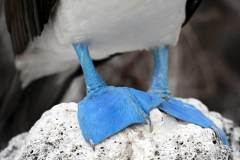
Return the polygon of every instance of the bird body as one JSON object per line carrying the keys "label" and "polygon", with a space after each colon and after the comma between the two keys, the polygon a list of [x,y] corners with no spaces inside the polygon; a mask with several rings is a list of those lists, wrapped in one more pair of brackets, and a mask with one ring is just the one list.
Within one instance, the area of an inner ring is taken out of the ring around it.
{"label": "bird body", "polygon": [[181,27],[185,17],[186,0],[176,0],[172,1],[166,0],[159,0],[155,1],[149,0],[106,0],[102,1],[96,0],[61,0],[55,16],[56,18],[53,25],[56,36],[59,43],[68,45],[75,42],[88,42],[92,59],[99,59],[108,57],[108,56],[117,52],[123,52],[155,47],[160,44],[167,45],[172,45],[176,44]]}
{"label": "bird body", "polygon": [[92,59],[103,59],[115,53],[137,50],[158,46],[160,44],[164,44],[173,45],[177,42],[181,27],[185,17],[186,0],[176,0],[172,1],[164,0],[159,0],[155,1],[149,0],[106,0],[102,1],[96,0],[60,0],[56,7],[55,12],[51,19],[45,25],[41,34],[33,39],[27,46],[27,48],[21,56],[18,56],[17,63],[18,68],[21,70],[21,78],[23,81],[23,86],[25,86],[34,79],[51,74],[60,72],[77,66],[78,62],[71,44],[74,42],[85,42],[89,43],[89,48]]}
{"label": "bird body", "polygon": [[[46,71],[50,74],[57,72],[72,66],[78,60],[74,54],[74,48],[77,54],[84,74],[87,91],[87,95],[83,100],[79,102],[78,113],[78,118],[81,129],[85,138],[90,144],[95,145],[101,142],[131,125],[147,123],[149,116],[149,112],[156,107],[178,119],[204,127],[213,129],[218,135],[224,144],[228,144],[227,137],[222,129],[218,128],[213,122],[198,110],[192,106],[177,100],[169,95],[167,73],[168,75],[167,48],[154,50],[155,71],[151,91],[153,93],[149,93],[125,87],[118,87],[108,86],[97,72],[90,58],[97,59],[105,58],[115,53],[143,49],[151,49],[160,45],[167,46],[176,44],[180,31],[185,19],[185,12],[189,5],[192,12],[199,2],[195,0],[120,0],[59,0],[55,8],[55,13],[51,19],[39,33],[39,27],[36,22],[44,21],[39,17],[40,11],[37,15],[35,10],[42,9],[45,4],[53,4],[57,0],[52,0],[45,3],[38,1],[24,0],[26,1],[19,1],[23,10],[27,12],[24,8],[31,4],[35,5],[34,15],[27,18],[31,18],[36,16],[35,21],[16,21],[9,19],[11,36],[16,51],[24,50],[24,55],[18,59],[19,68],[24,72],[39,76],[38,72],[46,75]],[[38,37],[33,37],[33,41],[27,42],[26,34],[16,34],[14,30],[14,22],[21,27],[24,23],[27,31],[31,25],[36,25],[36,33],[34,32],[29,36],[38,35]],[[186,20],[190,17],[187,11],[186,13]],[[51,11],[51,7],[48,7],[47,11]],[[36,4],[43,5],[37,8]],[[10,7],[12,2],[16,0],[10,0]],[[27,43],[27,49],[23,48]],[[44,59],[46,63],[42,63]],[[29,77],[25,75],[22,77]],[[23,61],[20,60],[24,57]]]}

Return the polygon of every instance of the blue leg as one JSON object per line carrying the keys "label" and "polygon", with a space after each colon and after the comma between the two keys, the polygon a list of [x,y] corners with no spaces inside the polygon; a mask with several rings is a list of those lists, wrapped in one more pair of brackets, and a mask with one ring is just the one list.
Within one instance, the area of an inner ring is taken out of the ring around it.
{"label": "blue leg", "polygon": [[168,48],[166,47],[162,47],[160,48],[154,48],[152,52],[154,59],[154,73],[152,82],[150,90],[150,93],[153,93],[161,96],[162,97],[168,97],[170,96],[170,92],[168,82]]}
{"label": "blue leg", "polygon": [[91,143],[93,145],[100,143],[109,137],[117,133],[131,125],[138,124],[147,123],[149,111],[161,103],[158,96],[133,89],[125,87],[119,87],[107,86],[100,76],[97,72],[90,57],[87,44],[77,43],[73,45],[77,54],[79,58],[80,62],[84,75],[87,88],[87,96],[79,103],[78,108],[78,119],[83,135],[87,142]]}
{"label": "blue leg", "polygon": [[206,117],[202,112],[191,105],[178,100],[170,95],[168,84],[168,47],[161,47],[163,48],[158,48],[154,49],[152,53],[153,53],[155,65],[154,77],[153,78],[152,84],[150,89],[150,93],[152,93],[159,96],[159,97],[164,99],[164,102],[160,104],[159,109],[164,112],[180,120],[195,124],[205,128],[210,128],[214,130],[215,132],[225,145],[229,145],[228,143],[228,139],[224,131],[216,126],[213,121]]}

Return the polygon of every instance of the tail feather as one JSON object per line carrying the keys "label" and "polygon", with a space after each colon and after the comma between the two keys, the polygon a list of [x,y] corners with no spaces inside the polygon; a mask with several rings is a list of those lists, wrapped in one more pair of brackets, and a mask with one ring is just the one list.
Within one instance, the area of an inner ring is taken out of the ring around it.
{"label": "tail feather", "polygon": [[214,122],[204,115],[201,111],[197,109],[193,106],[189,104],[183,102],[174,98],[169,98],[169,99],[163,102],[159,107],[159,109],[176,118],[180,120],[195,124],[200,126],[204,128],[209,128],[213,129],[225,145],[229,145],[228,142],[227,137],[223,130],[217,127],[214,123]]}

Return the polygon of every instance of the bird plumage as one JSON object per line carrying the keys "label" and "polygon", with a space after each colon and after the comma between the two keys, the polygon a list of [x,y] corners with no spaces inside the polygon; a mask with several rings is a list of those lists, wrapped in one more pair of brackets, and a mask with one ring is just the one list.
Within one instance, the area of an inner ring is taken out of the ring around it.
{"label": "bird plumage", "polygon": [[156,1],[146,0],[134,0],[130,1],[108,0],[103,1],[93,0],[52,0],[48,3],[43,0],[24,0],[20,1],[14,0],[6,1],[6,11],[8,27],[10,32],[15,52],[23,55],[17,57],[17,66],[21,73],[21,78],[23,82],[23,88],[32,81],[41,77],[63,71],[73,67],[77,67],[78,63],[73,50],[71,47],[72,42],[83,41],[89,41],[91,56],[95,59],[100,59],[105,58],[112,54],[127,51],[144,49],[150,47],[158,46],[158,44],[176,44],[185,15],[186,0],[177,0],[173,1],[161,0]]}
{"label": "bird plumage", "polygon": [[[52,0],[48,1],[40,0],[10,0],[5,1],[8,29],[10,33],[14,50],[17,53],[25,53],[18,57],[18,66],[22,72],[22,77],[25,85],[32,80],[47,74],[50,74],[61,71],[67,68],[66,63],[71,67],[77,62],[71,43],[79,42],[75,47],[77,53],[81,52],[87,54],[86,46],[81,46],[82,43],[89,43],[91,56],[95,59],[100,59],[105,58],[114,53],[155,47],[160,45],[172,45],[176,44],[181,28],[185,18],[186,0],[177,0],[173,1],[161,0],[156,1],[148,0],[134,0],[130,1],[124,0],[107,0],[103,1],[95,0]],[[205,127],[210,127],[226,142],[223,131],[215,126],[211,121],[197,110],[190,106],[170,97],[166,100],[160,96],[124,87],[109,87],[104,84],[98,85],[101,80],[95,73],[93,66],[88,69],[92,64],[83,62],[90,62],[90,56],[82,62],[83,54],[79,58],[84,72],[88,90],[94,89],[94,92],[89,92],[86,98],[79,103],[79,109],[78,116],[81,128],[86,139],[91,143],[96,144],[102,141],[132,124],[141,123],[145,123],[149,113],[153,108],[159,106],[160,109],[177,118]],[[194,0],[187,0],[187,4],[191,10],[195,10],[198,3]],[[56,9],[51,20],[49,21],[50,15]],[[187,12],[187,20],[192,16]],[[35,74],[35,77],[27,76]],[[160,81],[164,79],[158,77]]]}
{"label": "bird plumage", "polygon": [[53,13],[54,8],[57,4],[59,0],[5,0],[4,2],[5,7],[6,21],[8,28],[8,30],[11,36],[12,43],[13,49],[16,54],[22,54],[25,50],[31,41],[33,41],[35,37],[40,36],[42,32],[44,29],[44,25],[48,23],[50,16],[51,18],[51,13]]}
{"label": "bird plumage", "polygon": [[60,3],[54,24],[55,31],[59,41],[63,44],[70,44],[74,42],[88,42],[90,47],[90,51],[92,59],[101,59],[117,52],[123,52],[137,50],[157,46],[160,44],[168,44],[172,45],[176,44],[182,23],[185,18],[185,14],[186,0],[177,0],[173,1],[161,0],[156,1],[148,0],[121,0],[123,1],[115,0],[107,0],[103,1],[93,0],[62,0]]}

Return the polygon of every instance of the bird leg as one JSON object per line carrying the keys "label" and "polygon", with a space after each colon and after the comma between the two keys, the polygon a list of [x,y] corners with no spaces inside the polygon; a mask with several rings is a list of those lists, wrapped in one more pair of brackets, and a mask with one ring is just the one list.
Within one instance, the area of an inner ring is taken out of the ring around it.
{"label": "bird leg", "polygon": [[78,120],[83,136],[88,143],[89,141],[92,147],[102,142],[106,139],[121,131],[129,126],[136,124],[144,124],[149,123],[151,127],[151,123],[149,120],[149,113],[152,109],[157,107],[161,102],[158,96],[131,88],[125,87],[119,87],[109,86],[105,83],[97,72],[94,66],[89,54],[88,45],[83,43],[77,43],[73,45],[76,51],[79,58],[82,69],[84,74],[85,82],[87,90],[87,96],[83,100],[78,103]]}
{"label": "bird leg", "polygon": [[84,75],[87,91],[88,94],[92,93],[101,88],[106,87],[106,84],[102,79],[96,70],[94,66],[91,58],[89,54],[88,45],[85,43],[76,43],[72,45],[74,46],[74,47],[78,56],[80,62]]}
{"label": "bird leg", "polygon": [[153,49],[153,54],[155,66],[154,70],[154,74],[151,87],[149,92],[159,96],[160,99],[163,99],[163,101],[158,107],[160,110],[176,118],[176,119],[195,124],[200,126],[204,128],[210,128],[214,130],[221,140],[225,145],[229,145],[228,139],[226,135],[223,130],[224,129],[219,128],[215,125],[213,121],[206,116],[199,110],[192,105],[179,100],[174,97],[170,95],[168,84],[168,47],[164,47],[160,48],[157,48]]}
{"label": "bird leg", "polygon": [[152,52],[154,59],[154,73],[152,82],[150,90],[151,93],[155,93],[156,94],[161,95],[161,97],[166,98],[170,96],[170,92],[168,82],[168,47],[166,46],[159,48],[154,48],[152,51]]}

